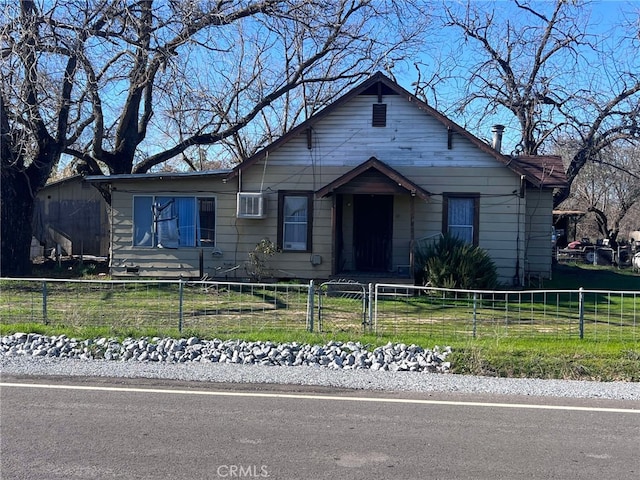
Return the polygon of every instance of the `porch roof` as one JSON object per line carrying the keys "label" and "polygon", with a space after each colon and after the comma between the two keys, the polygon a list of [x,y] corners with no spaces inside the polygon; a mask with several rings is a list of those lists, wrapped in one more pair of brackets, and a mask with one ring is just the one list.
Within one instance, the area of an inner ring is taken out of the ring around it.
{"label": "porch roof", "polygon": [[[363,177],[369,171],[377,172],[387,179],[397,187],[406,191],[413,196],[417,196],[424,200],[430,199],[431,194],[427,191],[407,178],[384,163],[373,157],[344,174],[315,192],[317,198],[321,198],[329,196],[336,192],[339,188],[344,187],[359,177]],[[370,191],[364,191],[361,193],[375,193]]]}
{"label": "porch roof", "polygon": [[547,155],[545,156],[522,156],[513,157],[510,162],[513,167],[523,174],[535,187],[558,188],[563,188],[567,186],[567,179],[562,159],[560,156]]}

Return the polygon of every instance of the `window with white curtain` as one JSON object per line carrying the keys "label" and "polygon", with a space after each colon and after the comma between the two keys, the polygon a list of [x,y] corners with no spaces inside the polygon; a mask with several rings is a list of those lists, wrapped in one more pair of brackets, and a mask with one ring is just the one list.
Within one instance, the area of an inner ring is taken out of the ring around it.
{"label": "window with white curtain", "polygon": [[444,199],[443,218],[444,226],[443,230],[447,233],[464,241],[471,244],[478,244],[478,207],[479,195],[449,194],[445,194]]}
{"label": "window with white curtain", "polygon": [[279,192],[279,219],[278,244],[283,251],[311,251],[312,203],[311,194],[307,192]]}
{"label": "window with white curtain", "polygon": [[215,246],[215,199],[210,197],[146,196],[135,196],[133,200],[133,246],[143,246],[163,248],[198,247]]}

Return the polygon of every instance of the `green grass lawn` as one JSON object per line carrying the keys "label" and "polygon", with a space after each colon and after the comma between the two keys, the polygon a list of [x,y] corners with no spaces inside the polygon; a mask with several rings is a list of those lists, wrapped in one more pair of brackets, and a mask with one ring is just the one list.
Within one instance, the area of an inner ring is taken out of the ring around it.
{"label": "green grass lawn", "polygon": [[548,289],[576,289],[580,288],[597,290],[599,289],[627,291],[636,291],[640,292],[640,275],[633,273],[630,268],[622,269],[617,269],[614,267],[598,266],[582,263],[572,263],[568,264],[558,264],[554,265],[553,278],[544,282],[543,288]]}
{"label": "green grass lawn", "polygon": [[[374,348],[389,342],[399,342],[431,348],[436,345],[453,347],[452,369],[454,373],[519,377],[640,381],[640,342],[637,335],[616,334],[623,330],[613,322],[613,330],[600,330],[598,335],[587,334],[583,340],[559,330],[554,334],[543,334],[526,323],[521,326],[528,333],[524,337],[510,335],[501,318],[475,338],[466,333],[460,334],[461,325],[469,322],[468,304],[449,310],[436,303],[432,315],[462,315],[457,328],[445,329],[439,318],[423,320],[421,329],[399,328],[400,323],[382,328],[377,335],[366,334],[361,325],[362,313],[359,301],[338,299],[326,309],[322,333],[316,323],[314,333],[308,332],[304,317],[306,301],[303,290],[280,293],[257,288],[248,292],[231,288],[213,289],[202,292],[192,287],[184,292],[184,320],[182,332],[178,330],[176,315],[163,316],[163,311],[171,304],[176,293],[175,286],[129,287],[118,286],[87,291],[77,284],[71,286],[51,285],[48,322],[20,320],[19,315],[42,317],[40,285],[32,285],[17,293],[0,287],[0,333],[4,335],[18,331],[33,332],[51,335],[63,333],[76,338],[114,337],[195,336],[202,338],[233,338],[321,344],[330,340],[359,341]],[[640,276],[625,271],[585,265],[556,265],[553,278],[542,286],[546,289],[576,289],[640,291]],[[427,298],[409,298],[406,305],[414,315],[425,315]],[[404,306],[398,302],[398,318],[415,326],[412,316],[399,309]],[[348,320],[336,322],[333,310],[349,312]],[[613,303],[604,296],[593,301],[608,308]],[[520,308],[529,311],[535,308],[535,302],[522,301]],[[588,328],[605,328],[595,323]],[[614,318],[619,306],[613,305]],[[640,305],[633,307],[640,313]],[[553,325],[544,325],[548,331]]]}

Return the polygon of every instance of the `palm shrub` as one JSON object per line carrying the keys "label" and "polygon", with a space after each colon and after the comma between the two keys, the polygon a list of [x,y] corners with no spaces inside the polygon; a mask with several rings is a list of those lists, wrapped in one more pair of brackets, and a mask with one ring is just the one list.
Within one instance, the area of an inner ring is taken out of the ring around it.
{"label": "palm shrub", "polygon": [[444,235],[437,241],[421,247],[415,252],[416,270],[419,274],[416,280],[420,283],[440,288],[483,289],[493,289],[497,287],[497,269],[487,252],[482,248],[469,244],[458,238],[448,235]]}

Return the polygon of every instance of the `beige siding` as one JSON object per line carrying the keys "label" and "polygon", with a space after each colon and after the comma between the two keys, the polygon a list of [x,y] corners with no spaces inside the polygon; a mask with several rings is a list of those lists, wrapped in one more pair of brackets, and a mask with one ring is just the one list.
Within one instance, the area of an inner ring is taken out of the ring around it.
{"label": "beige siding", "polygon": [[[536,199],[530,191],[525,199],[519,198],[520,177],[464,138],[454,134],[450,150],[446,127],[399,96],[384,97],[382,101],[388,104],[386,128],[371,127],[371,105],[377,102],[377,96],[359,96],[348,104],[338,108],[313,126],[311,150],[307,148],[307,134],[300,135],[241,172],[240,176],[225,184],[218,178],[206,180],[199,178],[157,181],[119,182],[114,192],[113,269],[115,274],[127,275],[127,269],[137,264],[140,276],[226,276],[230,278],[245,278],[248,255],[263,237],[276,243],[278,223],[278,190],[315,192],[373,156],[433,194],[428,201],[415,197],[414,240],[442,234],[443,193],[462,192],[480,194],[479,242],[490,254],[497,265],[501,282],[510,285],[517,279],[523,281],[525,269],[547,273],[551,252],[545,250],[542,235],[543,225],[550,226],[551,206],[547,193]],[[137,193],[216,195],[217,202],[217,245],[222,254],[214,256],[210,250],[193,248],[165,251],[132,247],[131,211],[133,195]],[[312,253],[280,252],[270,260],[273,276],[281,278],[325,279],[332,275],[333,245],[332,219],[334,198],[314,198],[313,213]],[[393,209],[392,270],[404,269],[409,264],[411,239],[410,195],[395,195]],[[235,213],[237,189],[248,192],[262,191],[267,199],[265,219],[237,219]],[[345,209],[342,226],[345,253],[352,259],[353,219]],[[321,264],[312,266],[311,255],[320,256]],[[525,222],[525,213],[533,217],[530,222]],[[350,196],[344,195],[343,202],[349,202]]]}
{"label": "beige siding", "polygon": [[[289,181],[290,169],[272,166],[264,170],[258,167],[250,171],[259,175],[242,175],[243,191],[257,191],[261,182],[267,198],[266,219],[237,219],[235,213],[235,184],[200,185],[194,181],[143,182],[115,190],[113,197],[114,218],[112,259],[114,275],[133,275],[126,270],[138,266],[138,275],[155,277],[172,276],[199,277],[201,273],[211,276],[221,276],[226,270],[235,269],[224,274],[227,278],[245,278],[248,255],[262,238],[267,238],[275,243],[277,236],[277,189],[309,191],[316,190],[349,170],[348,167],[327,169],[314,180],[313,175],[296,175],[294,183]],[[408,167],[398,168],[400,172],[434,194],[427,202],[416,197],[414,233],[416,239],[432,236],[442,232],[442,192],[480,193],[480,246],[488,250],[497,265],[502,283],[511,283],[516,272],[517,223],[524,221],[518,213],[519,198],[512,193],[517,187],[519,180],[503,167],[478,169],[483,173],[491,175],[491,181],[478,181],[477,168],[431,168],[427,170]],[[214,258],[209,249],[197,249],[157,250],[132,246],[132,208],[134,192],[138,194],[197,194],[204,196],[209,192],[217,198],[217,245],[223,254]],[[332,273],[332,198],[314,199],[313,214],[313,251],[309,253],[281,252],[270,260],[274,276],[281,278],[328,278]],[[409,199],[408,195],[394,198],[393,271],[405,268],[409,264],[411,233]],[[351,249],[352,221],[346,210],[343,222],[346,249]],[[321,255],[321,265],[311,265],[312,254]],[[203,251],[203,272],[200,271],[200,251]]]}
{"label": "beige siding", "polygon": [[[392,159],[378,158],[433,194],[430,200],[415,199],[415,239],[428,237],[442,232],[442,192],[480,193],[480,246],[488,250],[498,267],[501,282],[511,284],[516,273],[516,254],[521,253],[520,278],[524,270],[523,259],[524,211],[523,200],[518,198],[519,178],[503,166],[468,168],[435,167],[427,168],[393,164]],[[293,172],[291,168],[275,165],[271,161],[277,154],[271,154],[266,167],[261,163],[242,176],[243,189],[247,191],[258,191],[261,184],[268,194],[268,218],[260,221],[248,220],[256,231],[251,232],[248,227],[241,230],[239,242],[240,250],[248,252],[266,232],[270,232],[275,242],[277,223],[277,191],[281,189],[306,191],[319,189],[350,170],[351,166],[316,169],[301,167]],[[311,267],[308,255],[287,253],[279,254],[277,261],[283,271],[307,278],[328,277],[331,273],[331,214],[332,198],[314,200],[314,222],[313,253],[322,255],[323,265]],[[395,271],[409,264],[410,224],[409,195],[396,197],[394,203],[393,270]],[[346,250],[351,248],[349,225],[353,222],[345,211],[343,222]],[[520,223],[520,251],[517,247],[518,223]]]}
{"label": "beige siding", "polygon": [[308,151],[306,134],[302,134],[269,156],[269,164],[288,166],[292,175],[297,171],[295,167],[309,165],[314,161],[317,167],[334,166],[355,166],[374,156],[390,165],[397,166],[401,165],[427,167],[433,166],[458,167],[478,166],[495,167],[495,159],[483,154],[465,138],[454,134],[451,151],[447,147],[447,130],[444,125],[400,96],[383,96],[383,102],[387,104],[387,127],[371,127],[371,115],[372,105],[377,102],[377,96],[358,96],[345,106],[339,107],[312,127],[312,149]]}
{"label": "beige siding", "polygon": [[396,272],[400,270],[409,269],[410,265],[411,234],[410,197],[408,196],[397,196],[394,198],[393,213],[393,227],[392,250],[392,271]]}
{"label": "beige siding", "polygon": [[[203,275],[213,275],[235,266],[234,252],[237,238],[231,219],[235,218],[236,199],[235,194],[237,188],[234,182],[226,184],[219,179],[196,179],[165,180],[145,179],[137,181],[120,181],[112,193],[112,211],[111,268],[113,276],[152,277],[157,278],[172,277],[198,278]],[[214,255],[211,248],[190,248],[168,249],[133,246],[133,199],[135,195],[196,196],[212,196],[216,198],[216,246],[221,254]],[[239,274],[238,268],[232,274]]]}
{"label": "beige siding", "polygon": [[548,189],[540,190],[532,189],[528,189],[526,193],[527,216],[526,233],[525,237],[526,243],[526,270],[527,274],[535,277],[550,278],[551,276],[552,251],[551,234],[551,227],[553,223],[552,214],[553,201],[552,190]]}
{"label": "beige siding", "polygon": [[[498,167],[493,169],[455,168],[439,168],[429,169],[429,174],[423,181],[428,182],[424,187],[435,195],[428,202],[416,201],[416,239],[428,237],[442,232],[442,210],[443,200],[442,193],[480,193],[479,246],[488,251],[498,269],[499,281],[504,284],[512,285],[518,266],[516,257],[520,256],[520,278],[523,270],[522,258],[524,219],[522,202],[514,192],[518,188],[519,179],[505,168]],[[520,225],[520,247],[518,250],[518,225]]]}

